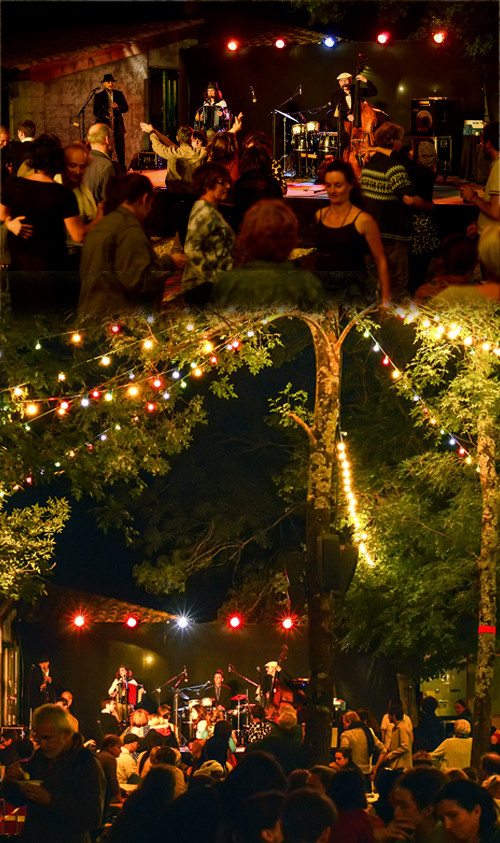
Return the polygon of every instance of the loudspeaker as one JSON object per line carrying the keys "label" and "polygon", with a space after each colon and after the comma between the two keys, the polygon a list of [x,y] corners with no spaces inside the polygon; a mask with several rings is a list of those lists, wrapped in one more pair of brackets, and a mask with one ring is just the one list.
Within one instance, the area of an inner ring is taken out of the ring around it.
{"label": "loudspeaker", "polygon": [[432,136],[445,135],[451,132],[454,118],[454,114],[453,110],[454,102],[444,97],[431,97],[420,99],[411,99],[411,134],[414,136]]}
{"label": "loudspeaker", "polygon": [[142,151],[138,153],[138,165],[140,170],[146,170],[157,169],[157,153],[150,151]]}
{"label": "loudspeaker", "polygon": [[352,545],[341,545],[339,536],[335,534],[327,534],[319,537],[317,541],[318,579],[321,589],[332,593],[336,597],[344,597],[353,579],[358,559],[358,548]]}

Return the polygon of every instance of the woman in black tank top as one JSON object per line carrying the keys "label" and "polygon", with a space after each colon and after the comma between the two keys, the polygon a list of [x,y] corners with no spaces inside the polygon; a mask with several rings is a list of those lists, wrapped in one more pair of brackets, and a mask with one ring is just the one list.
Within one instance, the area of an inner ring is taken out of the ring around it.
{"label": "woman in black tank top", "polygon": [[324,169],[323,178],[329,200],[329,207],[320,209],[316,214],[317,234],[317,257],[316,270],[328,295],[340,298],[372,301],[376,298],[365,263],[365,255],[371,253],[377,267],[383,301],[390,301],[390,282],[387,264],[378,227],[373,217],[360,209],[362,198],[358,183],[351,165],[341,160],[335,160]]}

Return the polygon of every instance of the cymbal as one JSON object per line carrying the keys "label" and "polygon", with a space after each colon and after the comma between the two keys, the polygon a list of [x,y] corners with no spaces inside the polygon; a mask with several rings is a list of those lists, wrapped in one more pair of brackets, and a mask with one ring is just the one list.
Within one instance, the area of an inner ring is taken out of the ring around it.
{"label": "cymbal", "polygon": [[246,695],[244,694],[240,694],[233,696],[231,699],[231,701],[238,702],[245,701],[248,699]]}

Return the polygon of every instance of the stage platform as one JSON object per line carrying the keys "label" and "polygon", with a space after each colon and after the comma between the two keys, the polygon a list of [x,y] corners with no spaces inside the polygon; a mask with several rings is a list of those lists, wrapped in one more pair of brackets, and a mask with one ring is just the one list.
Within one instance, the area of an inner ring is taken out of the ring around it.
{"label": "stage platform", "polygon": [[[441,239],[452,233],[466,233],[468,225],[477,219],[477,210],[474,205],[464,203],[460,196],[460,185],[465,182],[454,175],[444,180],[438,179],[435,185],[433,199],[435,204],[434,217]],[[328,201],[324,186],[316,183],[311,179],[296,179],[292,178],[287,181],[287,193],[284,199],[292,207],[299,221],[301,247],[309,247],[315,244],[315,212],[326,205]],[[155,201],[153,211],[148,221],[148,230],[151,235],[160,236],[173,236],[169,203],[170,195],[165,185],[166,169],[159,170],[145,170],[140,172],[149,178],[155,188]],[[221,211],[231,225],[232,219],[232,206],[222,206]],[[484,189],[482,185],[473,185],[481,196]]]}

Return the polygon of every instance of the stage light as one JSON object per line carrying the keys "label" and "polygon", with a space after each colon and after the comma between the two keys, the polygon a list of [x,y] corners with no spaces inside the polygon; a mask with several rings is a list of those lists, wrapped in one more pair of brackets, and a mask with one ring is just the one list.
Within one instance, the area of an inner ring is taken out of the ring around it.
{"label": "stage light", "polygon": [[382,45],[383,45],[387,44],[390,40],[390,33],[386,31],[382,32],[377,35],[377,42]]}
{"label": "stage light", "polygon": [[74,617],[73,622],[73,623],[77,628],[81,628],[85,625],[86,621],[85,616],[81,614],[79,614]]}
{"label": "stage light", "polygon": [[286,45],[284,39],[280,38],[278,39],[277,39],[275,43],[275,47],[279,49],[283,49],[285,46]]}
{"label": "stage light", "polygon": [[131,629],[134,629],[137,625],[138,621],[136,620],[138,619],[133,616],[129,616],[125,622],[127,626]]}
{"label": "stage light", "polygon": [[328,47],[326,48],[331,48],[335,46],[336,42],[335,38],[331,37],[327,37],[323,42],[324,46]]}
{"label": "stage light", "polygon": [[229,624],[231,628],[236,629],[241,626],[241,619],[238,615],[234,615],[229,618]]}
{"label": "stage light", "polygon": [[228,42],[227,46],[228,50],[232,51],[236,51],[238,48],[238,43],[234,40],[232,40]]}
{"label": "stage light", "polygon": [[189,625],[189,620],[186,616],[181,616],[177,621],[177,625],[180,629],[184,629],[188,627]]}
{"label": "stage light", "polygon": [[433,40],[438,44],[442,44],[444,41],[446,37],[446,33],[443,31],[439,31],[433,34]]}
{"label": "stage light", "polygon": [[293,627],[294,623],[293,619],[291,617],[287,616],[282,621],[282,626],[285,630],[289,630]]}

